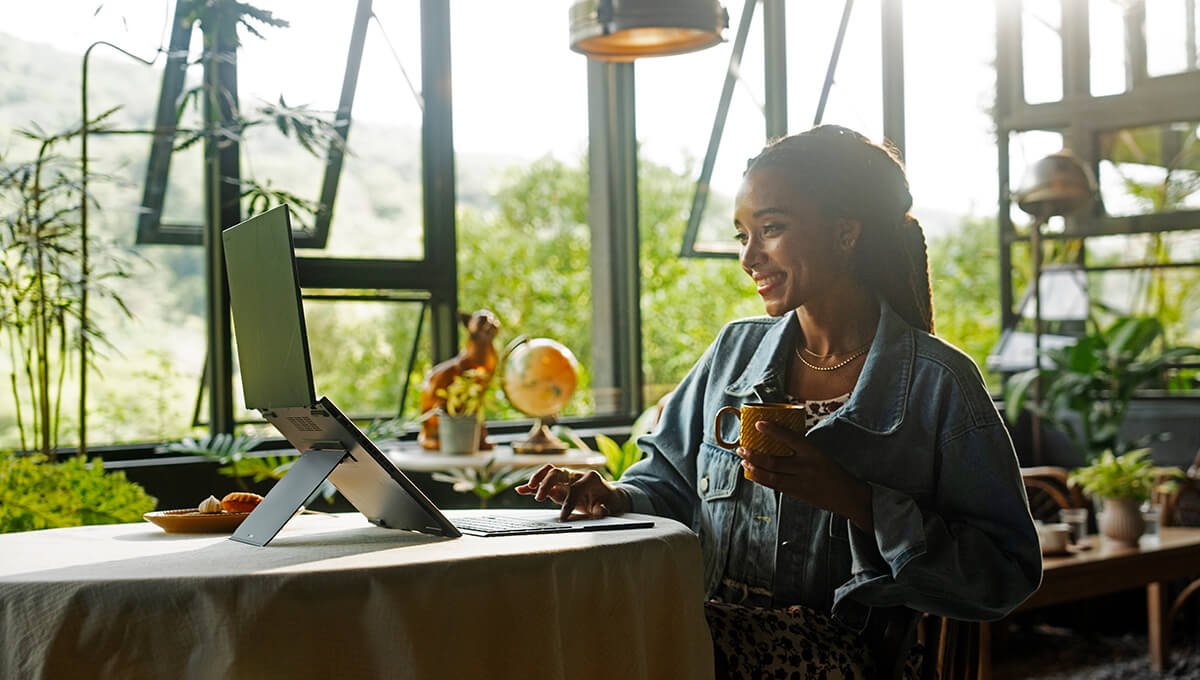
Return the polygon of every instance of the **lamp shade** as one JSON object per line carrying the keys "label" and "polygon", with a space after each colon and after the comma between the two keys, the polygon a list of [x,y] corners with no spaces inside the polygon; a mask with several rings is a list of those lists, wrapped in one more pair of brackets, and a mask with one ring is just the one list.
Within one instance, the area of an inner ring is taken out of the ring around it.
{"label": "lamp shade", "polygon": [[1023,187],[1013,196],[1022,210],[1036,217],[1043,218],[1076,214],[1091,205],[1097,190],[1095,181],[1089,169],[1069,150],[1064,149],[1041,159],[1030,168],[1023,181]]}
{"label": "lamp shade", "polygon": [[728,14],[717,0],[578,0],[570,7],[570,33],[571,49],[593,58],[611,61],[631,61],[640,57],[674,55],[703,49],[722,42],[722,31],[729,26]]}

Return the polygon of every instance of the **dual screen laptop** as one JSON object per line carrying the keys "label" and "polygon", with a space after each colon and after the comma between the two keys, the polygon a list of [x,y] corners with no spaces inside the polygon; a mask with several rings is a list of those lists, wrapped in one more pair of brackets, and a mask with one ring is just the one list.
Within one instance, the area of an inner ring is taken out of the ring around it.
{"label": "dual screen laptop", "polygon": [[225,230],[222,235],[246,408],[256,409],[302,454],[234,533],[231,539],[259,546],[266,545],[327,478],[356,509],[378,526],[451,537],[467,534],[485,536],[649,527],[653,522],[640,519],[613,517],[596,520],[538,521],[495,513],[451,521],[329,399],[315,394],[288,210],[284,204]]}

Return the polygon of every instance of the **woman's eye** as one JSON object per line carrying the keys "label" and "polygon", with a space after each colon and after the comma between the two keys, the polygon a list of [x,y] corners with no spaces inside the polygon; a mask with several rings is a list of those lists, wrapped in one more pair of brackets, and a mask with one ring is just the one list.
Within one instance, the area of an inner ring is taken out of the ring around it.
{"label": "woman's eye", "polygon": [[762,231],[765,233],[773,233],[781,231],[784,229],[784,226],[779,224],[768,224],[763,226]]}
{"label": "woman's eye", "polygon": [[735,234],[734,239],[740,243],[740,244],[745,245],[748,240],[748,235],[743,232],[739,232]]}

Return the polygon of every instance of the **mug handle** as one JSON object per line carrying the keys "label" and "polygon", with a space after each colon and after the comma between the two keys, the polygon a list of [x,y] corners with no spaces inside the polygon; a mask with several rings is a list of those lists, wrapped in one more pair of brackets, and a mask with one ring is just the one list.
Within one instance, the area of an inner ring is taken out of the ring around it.
{"label": "mug handle", "polygon": [[723,448],[730,450],[734,449],[739,445],[736,441],[732,443],[726,441],[722,439],[721,434],[720,419],[727,413],[732,413],[736,414],[740,417],[740,411],[739,407],[731,406],[725,406],[720,409],[716,415],[714,423],[714,433],[717,443]]}

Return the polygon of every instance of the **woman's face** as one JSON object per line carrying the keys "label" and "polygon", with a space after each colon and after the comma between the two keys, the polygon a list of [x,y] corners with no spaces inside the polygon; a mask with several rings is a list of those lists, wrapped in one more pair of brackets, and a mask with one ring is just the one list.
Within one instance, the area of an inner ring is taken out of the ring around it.
{"label": "woman's face", "polygon": [[752,278],[763,301],[766,313],[772,316],[781,316],[820,296],[828,299],[837,297],[839,281],[845,282],[849,267],[849,257],[859,230],[856,222],[824,217],[817,203],[798,194],[782,169],[766,167],[754,170],[746,176],[735,200],[734,224],[740,245],[739,260],[743,269]]}

